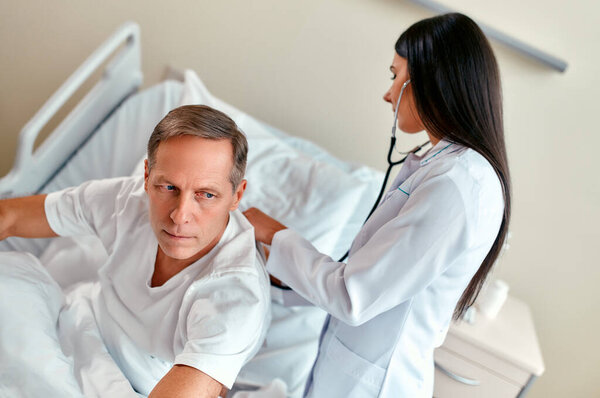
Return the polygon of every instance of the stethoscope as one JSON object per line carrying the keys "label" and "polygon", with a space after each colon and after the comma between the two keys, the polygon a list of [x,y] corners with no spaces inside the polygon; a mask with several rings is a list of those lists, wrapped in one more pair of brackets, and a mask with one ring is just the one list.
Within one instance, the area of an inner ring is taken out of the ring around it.
{"label": "stethoscope", "polygon": [[[378,206],[385,191],[392,168],[405,162],[405,161],[410,155],[419,151],[429,143],[429,140],[407,152],[396,151],[400,154],[406,156],[396,161],[391,160],[395,148],[396,140],[396,134],[397,118],[400,101],[405,90],[410,81],[410,78],[402,85],[394,113],[394,121],[391,133],[390,146],[387,157],[388,165],[381,188],[377,198],[371,210],[363,223],[363,225],[367,222]],[[349,254],[350,250],[348,250],[337,262],[341,262],[345,260]],[[288,290],[293,290],[289,287],[284,285],[273,285],[281,289]]]}
{"label": "stethoscope", "polygon": [[[397,119],[400,101],[405,90],[411,80],[409,79],[402,85],[395,109],[393,126],[391,131],[390,146],[387,157],[388,165],[380,191],[376,200],[375,201],[373,206],[368,215],[363,223],[363,225],[367,222],[378,206],[382,198],[386,188],[388,180],[392,170],[392,168],[405,162],[409,155],[418,152],[430,142],[429,140],[407,152],[396,151],[400,154],[406,156],[396,161],[392,161],[392,155],[395,148],[396,140],[396,135]],[[337,262],[341,262],[345,260],[349,254],[350,250],[348,250]]]}

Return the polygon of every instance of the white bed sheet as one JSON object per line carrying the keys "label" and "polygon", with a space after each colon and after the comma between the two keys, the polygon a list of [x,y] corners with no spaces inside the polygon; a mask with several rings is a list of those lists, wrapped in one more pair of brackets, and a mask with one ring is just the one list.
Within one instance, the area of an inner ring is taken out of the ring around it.
{"label": "white bed sheet", "polygon": [[[336,257],[346,251],[375,199],[382,174],[371,169],[338,160],[314,144],[288,135],[251,117],[211,95],[194,72],[186,70],[184,83],[169,81],[148,89],[129,99],[102,125],[97,133],[73,157],[43,191],[47,192],[77,184],[91,178],[104,178],[142,172],[146,141],[154,126],[170,109],[183,104],[208,104],[229,114],[247,135],[250,149],[247,176],[249,183],[241,207],[259,207],[307,237],[322,251]],[[56,238],[50,243],[45,240],[11,240],[0,243],[0,250],[24,250],[36,254],[66,294],[68,303],[60,320],[65,330],[59,329],[64,352],[69,353],[74,377],[84,394],[91,395],[100,388],[122,388],[125,397],[131,392],[125,387],[119,387],[118,375],[104,372],[93,373],[94,369],[109,369],[109,365],[97,366],[106,359],[99,345],[95,355],[79,358],[75,355],[77,338],[84,335],[93,342],[97,340],[90,322],[94,317],[86,308],[81,282],[94,280],[96,271],[106,257],[104,249],[95,237]],[[318,337],[325,313],[315,307],[289,308],[273,303],[273,323],[262,351],[241,371],[239,379],[245,385],[261,386],[276,378],[282,379],[288,389],[288,396],[301,396],[304,383],[316,354]],[[10,339],[0,336],[0,346],[10,345]],[[77,302],[68,302],[77,296]]]}

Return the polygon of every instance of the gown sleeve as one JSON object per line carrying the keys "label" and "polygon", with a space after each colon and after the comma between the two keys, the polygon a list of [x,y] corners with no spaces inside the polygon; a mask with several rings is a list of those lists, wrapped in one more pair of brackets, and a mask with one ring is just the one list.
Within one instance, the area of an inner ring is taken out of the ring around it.
{"label": "gown sleeve", "polygon": [[266,282],[262,283],[259,274],[239,271],[231,271],[217,277],[212,277],[193,285],[186,293],[182,308],[190,308],[187,316],[182,317],[177,333],[181,334],[181,338],[185,343],[182,352],[177,354],[174,363],[190,366],[200,370],[227,387],[231,388],[241,368],[259,349],[263,341],[270,322],[270,304],[264,291]]}
{"label": "gown sleeve", "polygon": [[143,184],[141,180],[129,177],[87,181],[78,186],[64,189],[47,195],[44,206],[49,224],[53,231],[60,236],[70,236],[93,235],[98,237],[109,253],[111,253],[117,231],[117,218],[133,191]]}

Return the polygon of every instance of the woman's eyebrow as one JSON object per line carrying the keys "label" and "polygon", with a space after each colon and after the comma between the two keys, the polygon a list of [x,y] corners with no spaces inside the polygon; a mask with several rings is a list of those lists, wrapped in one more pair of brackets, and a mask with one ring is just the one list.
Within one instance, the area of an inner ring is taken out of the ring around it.
{"label": "woman's eyebrow", "polygon": [[394,72],[395,70],[395,69],[394,65],[392,65],[389,67],[390,71]]}

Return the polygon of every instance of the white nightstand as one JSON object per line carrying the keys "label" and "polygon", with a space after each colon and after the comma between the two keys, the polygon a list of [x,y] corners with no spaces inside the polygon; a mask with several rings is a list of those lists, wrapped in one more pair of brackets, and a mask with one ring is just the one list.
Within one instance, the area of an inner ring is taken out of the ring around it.
{"label": "white nightstand", "polygon": [[527,305],[518,299],[509,296],[496,318],[492,321],[478,312],[475,324],[470,324],[464,322],[454,323],[450,328],[444,344],[435,351],[436,369],[435,373],[434,398],[460,398],[483,397],[487,398],[516,397],[523,397],[535,378],[544,373],[544,365],[530,311]]}

